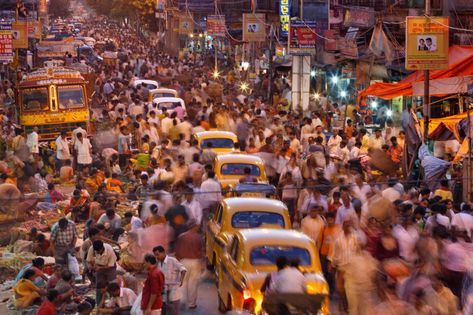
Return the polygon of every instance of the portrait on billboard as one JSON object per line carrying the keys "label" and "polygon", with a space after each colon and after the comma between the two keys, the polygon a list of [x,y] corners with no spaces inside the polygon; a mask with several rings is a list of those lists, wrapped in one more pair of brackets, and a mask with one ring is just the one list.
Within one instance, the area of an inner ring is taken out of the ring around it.
{"label": "portrait on billboard", "polygon": [[420,51],[434,52],[437,51],[437,36],[433,35],[418,35],[417,38],[418,46],[417,50]]}

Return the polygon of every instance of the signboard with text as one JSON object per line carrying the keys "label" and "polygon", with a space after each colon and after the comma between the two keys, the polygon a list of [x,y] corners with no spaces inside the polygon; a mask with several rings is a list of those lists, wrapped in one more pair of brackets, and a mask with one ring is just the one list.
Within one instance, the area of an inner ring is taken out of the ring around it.
{"label": "signboard with text", "polygon": [[289,53],[293,55],[306,55],[315,54],[316,42],[317,42],[316,27],[316,21],[303,21],[297,20],[295,21],[291,21],[290,25],[290,29],[288,41],[289,41]]}
{"label": "signboard with text", "polygon": [[12,32],[12,24],[9,22],[0,22],[0,63],[8,63],[13,61],[13,50],[12,39],[13,41]]}
{"label": "signboard with text", "polygon": [[223,37],[226,35],[225,16],[221,15],[211,15],[207,17],[207,31],[208,35],[212,36]]}
{"label": "signboard with text", "polygon": [[42,31],[41,21],[31,20],[33,21],[28,21],[27,25],[28,31],[28,38],[41,39]]}
{"label": "signboard with text", "polygon": [[194,22],[192,18],[190,16],[186,15],[187,16],[180,16],[179,19],[179,34],[184,35],[193,34],[194,30]]}
{"label": "signboard with text", "polygon": [[409,70],[427,70],[448,69],[449,31],[448,29],[449,17],[430,17],[408,16],[406,19],[406,62],[405,67]]}
{"label": "signboard with text", "polygon": [[261,42],[266,40],[265,16],[265,14],[259,14],[248,13],[243,15],[243,40],[247,42]]}
{"label": "signboard with text", "polygon": [[19,49],[28,48],[28,29],[27,22],[25,21],[16,21],[12,23],[13,48],[15,49]]}
{"label": "signboard with text", "polygon": [[290,8],[291,4],[290,0],[280,0],[279,12],[280,24],[280,37],[283,38],[287,38],[288,36],[290,25]]}
{"label": "signboard with text", "polygon": [[373,25],[375,21],[375,14],[373,8],[353,7],[348,7],[345,12],[344,25],[347,26],[355,26],[364,27],[367,25]]}

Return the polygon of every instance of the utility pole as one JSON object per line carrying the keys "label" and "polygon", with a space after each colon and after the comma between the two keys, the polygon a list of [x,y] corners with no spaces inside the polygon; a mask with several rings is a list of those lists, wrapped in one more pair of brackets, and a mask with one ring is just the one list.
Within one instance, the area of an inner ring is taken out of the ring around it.
{"label": "utility pole", "polygon": [[268,80],[268,89],[267,94],[268,104],[272,106],[272,86],[273,66],[273,51],[274,47],[273,42],[273,35],[276,36],[276,34],[273,34],[274,28],[273,30],[273,26],[271,23],[269,35],[270,39],[269,54],[269,59]]}
{"label": "utility pole", "polygon": [[[428,140],[429,123],[430,113],[430,89],[429,91],[430,85],[429,78],[430,74],[430,70],[424,70],[424,91],[423,102],[424,124],[424,144],[427,144]],[[430,0],[425,0],[425,15],[429,17],[431,13]]]}
{"label": "utility pole", "polygon": [[[217,36],[215,36],[214,41],[214,75],[216,79],[218,76],[218,58],[217,53],[218,55],[217,46],[218,48]],[[217,4],[217,0],[214,0],[214,13],[216,17],[217,15],[218,9]]]}

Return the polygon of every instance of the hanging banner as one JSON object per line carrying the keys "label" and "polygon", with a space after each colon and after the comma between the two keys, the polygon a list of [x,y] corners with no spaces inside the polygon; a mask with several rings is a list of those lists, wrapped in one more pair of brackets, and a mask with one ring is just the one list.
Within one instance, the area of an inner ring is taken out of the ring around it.
{"label": "hanging banner", "polygon": [[283,38],[287,38],[288,36],[290,25],[290,4],[291,6],[290,0],[280,0],[279,14],[280,20],[280,37]]}
{"label": "hanging banner", "polygon": [[367,25],[373,25],[375,22],[375,12],[373,8],[355,7],[348,7],[345,11],[344,26],[355,26],[364,27]]}
{"label": "hanging banner", "polygon": [[449,28],[448,30],[449,21],[449,17],[430,17],[408,16],[406,19],[406,62],[405,67],[409,70],[427,70],[448,69]]}
{"label": "hanging banner", "polygon": [[13,44],[13,48],[16,49],[28,48],[28,35],[27,22],[23,21],[17,21],[12,23]]}
{"label": "hanging banner", "polygon": [[207,17],[207,31],[208,35],[212,36],[223,37],[226,35],[225,28],[225,16],[223,15],[211,15]]}
{"label": "hanging banner", "polygon": [[12,34],[12,26],[11,22],[0,22],[0,63],[9,63],[13,61],[14,53],[13,55]]}
{"label": "hanging banner", "polygon": [[289,40],[289,53],[293,55],[308,55],[315,54],[316,43],[317,39],[316,30],[316,21],[301,21],[297,20],[295,21],[291,21],[290,25]]}
{"label": "hanging banner", "polygon": [[184,35],[186,35],[193,34],[194,30],[194,22],[191,17],[190,18],[187,14],[186,16],[180,16],[179,19],[179,34]]}
{"label": "hanging banner", "polygon": [[262,42],[266,40],[265,18],[265,14],[257,14],[249,13],[247,14],[243,14],[243,41],[250,42]]}
{"label": "hanging banner", "polygon": [[41,39],[42,31],[41,23],[40,21],[32,20],[33,21],[28,21],[27,27],[28,29],[28,38],[39,39]]}

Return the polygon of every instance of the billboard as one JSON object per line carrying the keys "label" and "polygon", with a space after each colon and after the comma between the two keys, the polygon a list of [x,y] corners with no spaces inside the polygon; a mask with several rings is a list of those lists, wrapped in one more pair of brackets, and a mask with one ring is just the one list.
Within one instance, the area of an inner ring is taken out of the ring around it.
{"label": "billboard", "polygon": [[316,43],[317,39],[316,30],[316,21],[303,21],[297,20],[295,21],[291,21],[290,25],[289,40],[289,53],[293,55],[306,55],[315,54]]}
{"label": "billboard", "polygon": [[192,18],[186,15],[187,16],[180,16],[179,19],[179,34],[184,35],[193,34],[194,30],[194,22]]}
{"label": "billboard", "polygon": [[27,22],[25,21],[16,21],[12,23],[13,49],[17,49],[28,48],[28,33]]}
{"label": "billboard", "polygon": [[406,19],[406,62],[405,67],[409,70],[431,70],[444,69],[448,68],[449,28],[448,30],[449,21],[449,17],[430,17],[408,16]]}
{"label": "billboard", "polygon": [[29,20],[27,25],[28,31],[28,38],[39,39],[41,39],[42,31],[41,21],[31,20],[30,22]]}
{"label": "billboard", "polygon": [[291,6],[290,0],[280,0],[279,12],[280,24],[280,37],[285,38],[289,37],[288,36],[290,25],[290,4]]}
{"label": "billboard", "polygon": [[266,37],[265,18],[265,14],[257,14],[250,13],[246,14],[243,14],[243,40],[247,42],[260,42],[265,41]]}
{"label": "billboard", "polygon": [[12,39],[13,41],[12,32],[12,26],[11,22],[0,22],[0,63],[8,63],[13,61],[13,50]]}
{"label": "billboard", "polygon": [[226,35],[225,16],[223,15],[211,15],[207,17],[207,31],[208,35],[220,37],[224,37]]}

